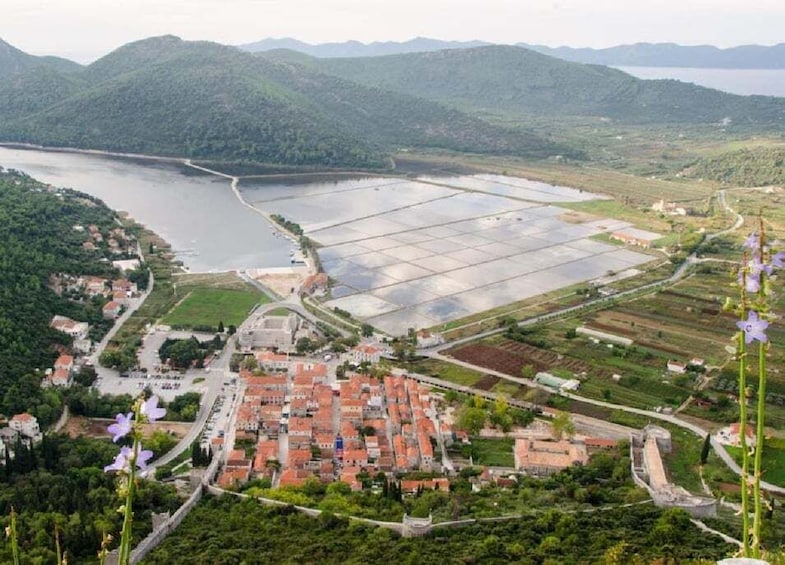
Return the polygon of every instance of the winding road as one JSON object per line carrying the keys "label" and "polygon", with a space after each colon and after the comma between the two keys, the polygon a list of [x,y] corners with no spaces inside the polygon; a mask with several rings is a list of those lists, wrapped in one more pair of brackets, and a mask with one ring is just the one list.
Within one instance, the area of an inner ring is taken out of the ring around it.
{"label": "winding road", "polygon": [[181,438],[177,445],[163,456],[153,462],[148,467],[153,475],[157,467],[163,466],[173,461],[184,452],[190,449],[193,442],[198,439],[211,413],[216,400],[224,387],[223,383],[227,377],[233,376],[229,371],[229,364],[237,336],[231,336],[224,347],[224,354],[218,359],[213,361],[210,366],[210,373],[205,375],[207,388],[201,398],[200,407],[195,420],[185,436]]}

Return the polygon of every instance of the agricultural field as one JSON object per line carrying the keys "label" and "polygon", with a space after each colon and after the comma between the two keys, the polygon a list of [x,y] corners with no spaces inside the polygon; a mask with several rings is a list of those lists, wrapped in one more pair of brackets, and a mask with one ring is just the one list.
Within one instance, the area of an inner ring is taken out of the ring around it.
{"label": "agricultural field", "polygon": [[491,392],[511,398],[519,399],[523,399],[529,389],[528,387],[509,381],[500,379],[490,390]]}
{"label": "agricultural field", "polygon": [[[664,405],[677,406],[689,396],[689,389],[674,383],[664,375],[664,363],[653,363],[645,352],[621,348],[609,349],[580,338],[566,341],[570,348],[540,347],[507,339],[497,339],[495,345],[474,344],[461,347],[448,352],[457,359],[486,367],[513,376],[521,376],[524,367],[532,367],[528,371],[549,371],[566,377],[577,376],[583,383],[578,393],[591,397],[642,408],[651,408]],[[620,373],[624,375],[617,383],[612,376]]]}
{"label": "agricultural field", "polygon": [[[734,363],[726,349],[736,331],[736,316],[722,308],[726,296],[734,293],[726,266],[721,264],[716,268],[707,268],[668,289],[608,308],[583,315],[581,320],[567,319],[539,329],[535,334],[496,337],[450,350],[449,354],[456,359],[519,377],[527,364],[535,371],[567,371],[583,381],[579,394],[631,406],[650,409],[660,406],[679,407],[693,392],[702,391],[711,397],[714,393],[733,393]],[[777,367],[785,361],[785,356],[777,344],[785,344],[785,326],[776,322],[769,332],[775,346],[770,353],[771,373],[769,392],[771,407],[770,424],[785,427],[785,375],[780,376]],[[574,335],[574,329],[579,325],[633,340],[631,347],[611,346]],[[707,370],[675,374],[666,372],[667,361],[673,360],[688,364],[694,358],[704,359]],[[704,418],[703,410],[692,407],[689,413]]]}
{"label": "agricultural field", "polygon": [[411,372],[440,378],[446,381],[465,386],[474,387],[486,376],[481,372],[448,363],[435,359],[423,359],[412,363],[398,364],[403,368]]}
{"label": "agricultural field", "polygon": [[744,216],[747,221],[742,233],[753,230],[757,223],[756,219],[759,213],[763,215],[767,228],[770,232],[771,239],[785,239],[785,190],[781,187],[765,187],[757,189],[741,189],[735,188],[726,190],[726,199],[728,204]]}

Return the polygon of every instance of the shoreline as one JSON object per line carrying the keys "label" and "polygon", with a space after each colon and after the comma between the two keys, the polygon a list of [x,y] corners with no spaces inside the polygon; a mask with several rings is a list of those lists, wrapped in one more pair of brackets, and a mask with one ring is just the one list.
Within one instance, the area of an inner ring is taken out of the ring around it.
{"label": "shoreline", "polygon": [[[0,141],[0,147],[5,147],[11,149],[32,150],[45,152],[79,154],[102,157],[142,160],[183,165],[201,169],[201,165],[192,165],[193,157],[156,155],[105,150],[99,149],[90,149],[62,146],[48,146],[31,143]],[[205,172],[229,178],[248,179],[280,178],[294,176],[310,176],[327,175],[331,176],[348,175],[360,175],[380,177],[389,176],[405,178],[405,176],[395,172],[394,168],[382,172],[351,169],[333,169],[315,170],[311,169],[278,173],[243,175],[234,176],[217,171],[204,168]],[[207,158],[197,160],[205,162],[211,165],[224,163],[229,165],[237,163],[230,161],[214,161]],[[297,167],[293,165],[284,165],[272,163],[256,163],[261,166]]]}
{"label": "shoreline", "polygon": [[[134,160],[141,162],[138,166],[144,167],[146,162],[153,166],[158,163],[178,167],[178,173],[186,176],[185,168],[194,170],[207,175],[220,177],[230,182],[230,187],[235,197],[243,207],[247,208],[263,218],[267,223],[259,229],[270,229],[296,244],[297,237],[275,222],[268,213],[253,206],[244,199],[237,186],[241,178],[194,163],[188,158],[107,151],[103,150],[45,146],[29,143],[0,141],[0,149],[14,150],[66,155],[83,155],[100,158]],[[270,268],[284,269],[301,265],[278,264],[272,267],[264,265],[237,265],[213,267],[192,268],[188,264],[188,257],[180,254],[171,241],[165,241],[173,257],[173,267],[175,272],[185,274],[213,274],[233,271],[238,272],[249,270],[262,270]],[[147,227],[145,223],[137,219],[127,210],[120,208],[113,208],[116,214],[123,216],[134,223]],[[353,174],[348,172],[333,172],[330,174]],[[325,174],[323,173],[303,172],[298,174]],[[156,236],[164,242],[162,237],[155,231]],[[313,270],[310,263],[306,261],[306,266]]]}
{"label": "shoreline", "polygon": [[[274,220],[268,212],[254,206],[244,199],[238,187],[241,177],[229,175],[225,173],[192,163],[191,158],[184,161],[185,166],[223,178],[230,181],[230,187],[234,195],[240,204],[256,213],[264,218],[271,227],[273,229],[287,238],[298,241],[298,236],[291,232]],[[305,267],[309,275],[317,274],[318,270],[315,263],[310,256],[304,256]],[[258,269],[253,267],[242,269],[245,272]],[[299,249],[302,253],[302,247],[297,243]]]}

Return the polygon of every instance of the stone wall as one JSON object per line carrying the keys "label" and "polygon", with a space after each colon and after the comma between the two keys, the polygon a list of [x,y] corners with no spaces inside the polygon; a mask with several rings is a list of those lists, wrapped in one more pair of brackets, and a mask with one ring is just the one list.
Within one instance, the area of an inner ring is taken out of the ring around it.
{"label": "stone wall", "polygon": [[154,521],[154,525],[157,525],[150,534],[135,547],[131,554],[130,562],[133,565],[137,564],[165,539],[165,537],[179,525],[193,508],[201,499],[204,492],[215,475],[220,463],[220,458],[215,457],[203,474],[201,483],[193,492],[185,502],[179,507],[175,513],[160,523],[156,524],[159,520]]}
{"label": "stone wall", "polygon": [[[668,508],[681,508],[697,518],[715,517],[717,513],[717,504],[714,498],[705,497],[694,495],[677,485],[670,483],[657,487],[650,484],[649,460],[646,456],[641,457],[642,446],[644,446],[649,432],[655,432],[656,441],[656,449],[652,450],[651,455],[661,460],[660,449],[671,449],[670,437],[666,430],[653,426],[648,426],[640,433],[631,433],[630,444],[631,472],[634,483],[638,486],[647,490],[656,506]],[[642,462],[642,468],[638,467],[635,463],[636,459]],[[662,432],[667,433],[667,438]]]}

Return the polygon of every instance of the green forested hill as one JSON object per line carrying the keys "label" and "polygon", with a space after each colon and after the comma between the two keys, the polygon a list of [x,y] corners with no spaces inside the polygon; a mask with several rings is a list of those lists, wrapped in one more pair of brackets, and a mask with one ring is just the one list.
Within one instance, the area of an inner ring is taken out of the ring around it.
{"label": "green forested hill", "polygon": [[725,153],[716,157],[703,159],[687,169],[688,176],[710,179],[737,186],[759,186],[776,185],[785,186],[785,147],[753,147]]}
{"label": "green forested hill", "polygon": [[326,513],[317,518],[308,517],[289,507],[264,507],[252,499],[240,501],[227,495],[221,497],[203,499],[176,530],[142,562],[147,565],[176,565],[198,563],[267,563],[286,564],[305,563],[373,565],[382,563],[427,564],[590,563],[647,563],[684,562],[701,558],[711,562],[728,555],[733,550],[717,538],[699,531],[682,510],[661,510],[650,505],[625,508],[604,512],[568,514],[552,510],[514,520],[433,530],[428,536],[402,538],[386,529],[369,527]]}
{"label": "green forested hill", "polygon": [[74,72],[80,70],[82,66],[69,60],[56,57],[39,57],[27,54],[0,39],[0,81],[30,69],[43,67],[62,72]]}
{"label": "green forested hill", "polygon": [[85,236],[73,229],[74,224],[108,226],[113,223],[113,213],[103,205],[86,205],[84,199],[74,193],[53,194],[43,189],[41,184],[28,177],[5,173],[0,170],[0,351],[3,357],[0,366],[0,413],[11,415],[28,410],[37,415],[43,426],[50,423],[59,415],[59,400],[55,392],[40,389],[41,374],[34,374],[35,369],[43,370],[50,367],[56,356],[55,345],[71,343],[66,335],[49,328],[49,322],[56,313],[94,324],[102,319],[100,305],[74,303],[56,295],[48,286],[50,275],[61,272],[76,274],[107,274],[115,272],[82,249]]}
{"label": "green forested hill", "polygon": [[785,100],[771,97],[742,97],[672,80],[643,81],[611,68],[567,62],[518,47],[492,46],[475,48],[368,58],[315,60],[319,68],[360,83],[445,102],[465,110],[498,113],[595,116],[602,116],[626,123],[661,123],[676,122],[692,124],[717,123],[729,117],[731,123],[766,128],[781,128],[785,121]]}
{"label": "green forested hill", "polygon": [[[193,157],[322,166],[385,167],[385,152],[402,146],[433,147],[452,150],[545,156],[569,151],[532,134],[503,129],[434,102],[352,83],[296,64],[277,62],[209,42],[185,42],[170,35],[128,44],[89,66],[74,77],[64,75],[43,77],[25,76],[31,87],[0,85],[0,127],[0,139],[46,144]],[[39,88],[46,79],[48,88]]]}
{"label": "green forested hill", "polygon": [[310,104],[317,106],[340,122],[353,137],[369,139],[379,145],[434,147],[481,153],[490,152],[536,156],[548,156],[556,153],[574,155],[574,150],[552,143],[526,131],[501,128],[444,105],[412,96],[372,87],[362,87],[345,79],[313,70],[309,63],[285,62],[279,57],[272,60],[259,56],[266,64],[266,74],[282,85],[306,98]]}
{"label": "green forested hill", "polygon": [[38,66],[26,70],[4,80],[0,80],[0,120],[5,121],[10,120],[16,117],[30,114],[52,106],[79,92],[85,85],[84,81],[74,73],[63,73],[55,69],[44,66]]}

